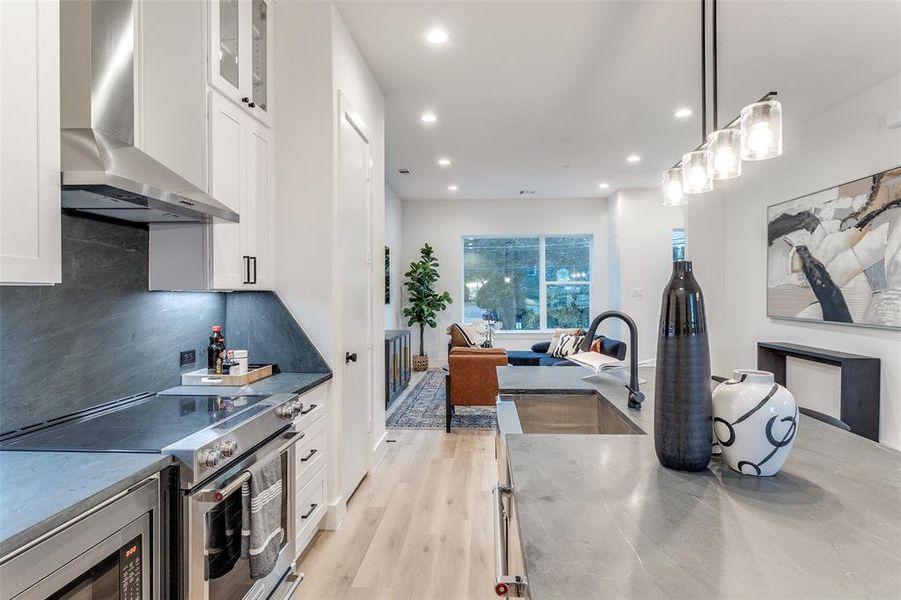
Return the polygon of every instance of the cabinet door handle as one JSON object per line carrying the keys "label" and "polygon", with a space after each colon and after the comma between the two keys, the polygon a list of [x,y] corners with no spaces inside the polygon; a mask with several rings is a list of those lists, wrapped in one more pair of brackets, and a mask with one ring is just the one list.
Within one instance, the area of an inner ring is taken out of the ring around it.
{"label": "cabinet door handle", "polygon": [[313,512],[314,512],[318,505],[318,504],[315,503],[310,505],[310,508],[307,513],[301,516],[301,519],[306,519],[310,517]]}
{"label": "cabinet door handle", "polygon": [[253,273],[252,280],[250,283],[254,284],[258,284],[257,277],[257,257],[253,256],[249,257],[252,262],[253,268]]}
{"label": "cabinet door handle", "polygon": [[250,257],[245,255],[242,258],[244,262],[245,278],[243,282],[245,284],[251,284],[250,277]]}
{"label": "cabinet door handle", "polygon": [[318,450],[314,448],[309,451],[308,455],[302,458],[301,457],[301,462],[306,462],[312,458],[317,452]]}
{"label": "cabinet door handle", "polygon": [[307,408],[303,410],[298,414],[302,415],[305,415],[314,410],[317,408],[317,404],[312,404]]}
{"label": "cabinet door handle", "polygon": [[247,103],[249,102],[249,98],[247,97],[242,97],[241,100],[241,102],[246,104]]}
{"label": "cabinet door handle", "polygon": [[254,102],[249,102],[248,105],[249,108],[254,108],[256,106]]}

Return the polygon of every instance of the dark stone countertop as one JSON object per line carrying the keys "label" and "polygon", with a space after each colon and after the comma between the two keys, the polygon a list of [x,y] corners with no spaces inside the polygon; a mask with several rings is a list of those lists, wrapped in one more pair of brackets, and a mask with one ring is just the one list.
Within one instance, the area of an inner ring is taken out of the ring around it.
{"label": "dark stone countertop", "polygon": [[244,386],[211,386],[201,385],[177,386],[158,393],[162,395],[269,395],[279,393],[304,393],[324,383],[332,378],[332,372],[324,373],[279,373]]}
{"label": "dark stone countertop", "polygon": [[0,451],[0,558],[29,543],[73,518],[165,468],[172,462],[168,455],[154,454],[140,454],[8,451]]}
{"label": "dark stone countertop", "polygon": [[[796,444],[780,474],[765,479],[736,474],[714,457],[707,471],[695,474],[664,469],[655,458],[653,435],[507,435],[508,456],[526,572],[532,600],[555,598],[897,598],[901,583],[901,511],[901,453],[816,420],[801,416]],[[653,368],[642,368],[647,399],[641,411],[627,410],[625,391],[616,379],[598,378],[594,384],[579,379],[587,371],[541,367],[498,367],[501,392],[577,392],[595,389],[649,434],[653,431]]]}
{"label": "dark stone countertop", "polygon": [[[171,456],[161,454],[12,451],[2,450],[0,454],[0,557],[30,542],[74,517],[168,466],[171,462]],[[268,395],[278,393],[304,393],[332,378],[332,373],[281,373],[242,387],[232,386],[179,386],[159,393],[170,395],[202,395],[211,394],[234,395]]]}

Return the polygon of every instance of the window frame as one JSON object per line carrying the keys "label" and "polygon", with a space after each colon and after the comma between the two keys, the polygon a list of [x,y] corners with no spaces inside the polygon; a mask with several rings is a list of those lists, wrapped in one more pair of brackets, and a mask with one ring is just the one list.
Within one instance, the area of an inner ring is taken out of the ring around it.
{"label": "window frame", "polygon": [[[460,239],[460,256],[461,262],[460,289],[461,323],[466,321],[466,300],[468,296],[465,281],[466,264],[465,259],[466,250],[465,239],[494,239],[537,238],[539,251],[539,328],[532,330],[503,329],[495,331],[495,335],[505,335],[509,334],[526,335],[550,332],[556,330],[547,327],[547,285],[582,285],[588,287],[589,297],[589,322],[583,327],[587,328],[590,323],[593,304],[593,286],[595,271],[595,245],[594,234],[590,233],[530,234],[511,233],[507,234],[463,234]],[[552,281],[548,282],[546,270],[546,242],[548,238],[588,238],[589,266],[589,281]]]}

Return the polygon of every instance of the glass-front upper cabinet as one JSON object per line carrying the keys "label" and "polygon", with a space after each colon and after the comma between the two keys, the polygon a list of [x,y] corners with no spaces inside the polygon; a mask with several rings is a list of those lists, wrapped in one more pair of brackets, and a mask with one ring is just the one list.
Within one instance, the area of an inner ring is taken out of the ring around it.
{"label": "glass-front upper cabinet", "polygon": [[268,29],[268,3],[264,0],[252,0],[252,63],[251,67],[252,87],[252,100],[261,110],[266,111],[268,104],[268,44],[269,40]]}
{"label": "glass-front upper cabinet", "polygon": [[210,84],[265,124],[271,124],[271,105],[270,101],[273,12],[272,0],[213,0],[210,4]]}

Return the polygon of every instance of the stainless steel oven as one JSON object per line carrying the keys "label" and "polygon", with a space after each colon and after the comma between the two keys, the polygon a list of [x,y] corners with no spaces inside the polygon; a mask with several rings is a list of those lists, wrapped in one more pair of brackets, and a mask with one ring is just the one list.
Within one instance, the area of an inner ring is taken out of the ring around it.
{"label": "stainless steel oven", "polygon": [[160,518],[159,513],[160,493],[158,480],[151,479],[131,488],[74,519],[57,530],[3,558],[0,564],[0,596],[4,600],[46,599],[59,600],[154,600],[160,599],[159,558]]}
{"label": "stainless steel oven", "polygon": [[[189,490],[184,500],[185,585],[187,589],[186,596],[189,600],[254,600],[291,598],[303,576],[294,572],[294,526],[295,464],[295,445],[304,435],[289,429],[240,460],[197,489]],[[250,576],[248,559],[235,554],[233,542],[223,544],[226,535],[234,535],[236,530],[247,526],[241,522],[241,501],[242,485],[250,478],[246,470],[253,462],[266,461],[276,456],[280,458],[282,470],[282,524],[283,536],[276,566],[270,574],[263,579],[253,580]]]}

